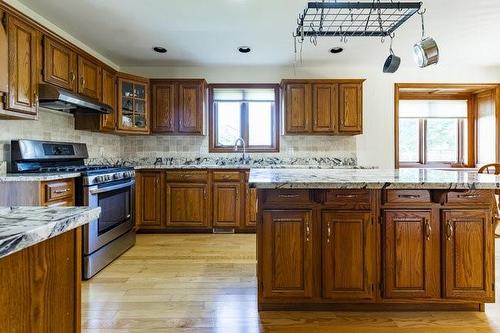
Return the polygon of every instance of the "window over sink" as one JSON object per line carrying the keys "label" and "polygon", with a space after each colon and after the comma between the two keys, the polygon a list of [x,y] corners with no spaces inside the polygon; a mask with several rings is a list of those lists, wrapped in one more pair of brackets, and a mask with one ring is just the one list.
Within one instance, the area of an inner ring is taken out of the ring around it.
{"label": "window over sink", "polygon": [[245,142],[247,152],[279,152],[279,85],[275,84],[210,84],[209,88],[210,138],[210,152],[234,152],[234,146],[237,139],[242,138]]}

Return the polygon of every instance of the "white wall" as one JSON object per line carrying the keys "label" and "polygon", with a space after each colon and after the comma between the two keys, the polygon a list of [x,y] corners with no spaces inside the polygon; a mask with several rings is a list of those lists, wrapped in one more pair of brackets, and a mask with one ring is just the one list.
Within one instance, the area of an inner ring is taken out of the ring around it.
{"label": "white wall", "polygon": [[123,71],[154,78],[176,77],[181,78],[205,78],[209,83],[264,82],[278,82],[283,78],[365,78],[364,91],[364,134],[356,137],[357,143],[357,153],[359,165],[366,166],[377,166],[383,168],[394,168],[394,83],[420,82],[425,83],[500,83],[500,68],[494,68],[462,66],[444,68],[439,65],[423,69],[418,68],[410,64],[401,68],[396,74],[384,74],[381,67],[363,67],[362,65],[353,67],[337,67],[333,65],[326,67],[259,67],[136,67],[121,68]]}

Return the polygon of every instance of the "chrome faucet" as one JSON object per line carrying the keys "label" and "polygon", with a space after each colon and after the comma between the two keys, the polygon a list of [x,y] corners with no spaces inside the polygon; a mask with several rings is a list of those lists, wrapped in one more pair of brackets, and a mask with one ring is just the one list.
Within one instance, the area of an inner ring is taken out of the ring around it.
{"label": "chrome faucet", "polygon": [[235,142],[234,151],[236,152],[238,151],[238,147],[241,142],[243,149],[242,157],[242,161],[245,162],[246,148],[246,144],[243,138],[242,137],[238,137]]}

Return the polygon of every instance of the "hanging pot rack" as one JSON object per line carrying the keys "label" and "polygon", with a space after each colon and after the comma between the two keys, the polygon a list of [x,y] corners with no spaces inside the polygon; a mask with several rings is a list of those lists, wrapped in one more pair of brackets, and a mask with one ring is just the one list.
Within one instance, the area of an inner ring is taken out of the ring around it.
{"label": "hanging pot rack", "polygon": [[347,42],[347,38],[352,37],[379,37],[383,38],[393,35],[396,30],[413,15],[420,11],[423,2],[383,2],[376,0],[369,2],[348,2],[326,1],[325,0],[318,2],[308,2],[307,7],[299,16],[297,20],[297,28],[293,35],[298,42],[303,42],[307,36],[313,44],[317,43],[316,37],[340,37],[342,41]]}

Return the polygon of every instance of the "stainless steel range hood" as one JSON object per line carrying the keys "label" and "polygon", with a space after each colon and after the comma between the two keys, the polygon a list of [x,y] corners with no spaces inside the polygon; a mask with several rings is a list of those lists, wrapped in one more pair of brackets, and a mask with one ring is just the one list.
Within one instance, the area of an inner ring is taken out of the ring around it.
{"label": "stainless steel range hood", "polygon": [[111,107],[105,104],[101,103],[89,98],[74,94],[65,90],[49,84],[39,84],[39,106],[49,109],[67,112],[85,114],[108,114],[113,111]]}

